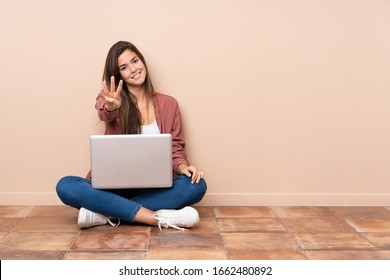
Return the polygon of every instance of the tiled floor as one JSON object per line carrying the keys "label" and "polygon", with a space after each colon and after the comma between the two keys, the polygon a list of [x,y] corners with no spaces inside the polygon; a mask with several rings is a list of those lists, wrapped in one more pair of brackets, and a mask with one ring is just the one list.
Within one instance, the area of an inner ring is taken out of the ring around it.
{"label": "tiled floor", "polygon": [[243,259],[265,259],[280,260],[303,259],[385,259],[390,260],[390,207],[198,207],[202,222],[196,227],[184,232],[166,228],[161,232],[155,227],[140,225],[121,225],[116,228],[109,226],[102,226],[79,231],[76,223],[78,211],[65,206],[0,206],[0,259],[132,259],[202,259],[236,260]]}

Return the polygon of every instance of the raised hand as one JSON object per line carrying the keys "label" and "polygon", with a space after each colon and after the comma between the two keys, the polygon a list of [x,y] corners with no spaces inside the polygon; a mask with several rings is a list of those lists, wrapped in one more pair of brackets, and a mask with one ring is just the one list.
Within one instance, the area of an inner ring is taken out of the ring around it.
{"label": "raised hand", "polygon": [[124,81],[120,80],[117,88],[115,91],[115,80],[114,76],[111,76],[110,85],[110,89],[108,89],[107,84],[105,80],[103,82],[103,89],[100,91],[99,96],[105,100],[105,104],[104,106],[105,110],[109,111],[113,111],[117,109],[121,106],[121,98],[120,94],[122,90],[123,82]]}

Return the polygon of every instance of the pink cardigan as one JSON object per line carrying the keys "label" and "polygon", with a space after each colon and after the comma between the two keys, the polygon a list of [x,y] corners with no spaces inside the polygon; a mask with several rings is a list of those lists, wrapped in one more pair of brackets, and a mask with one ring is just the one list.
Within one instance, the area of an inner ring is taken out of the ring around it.
{"label": "pink cardigan", "polygon": [[[160,93],[156,93],[152,99],[156,121],[161,133],[168,133],[172,135],[172,168],[174,172],[178,173],[178,166],[181,164],[189,165],[185,151],[185,143],[183,136],[181,125],[181,116],[177,101],[173,97]],[[98,96],[96,100],[95,108],[97,109],[99,119],[105,122],[106,131],[105,132],[106,135],[117,134],[121,134],[122,132],[121,124],[119,118],[119,109],[112,112],[107,112],[104,108],[105,101]],[[91,174],[90,170],[86,178],[91,178]]]}

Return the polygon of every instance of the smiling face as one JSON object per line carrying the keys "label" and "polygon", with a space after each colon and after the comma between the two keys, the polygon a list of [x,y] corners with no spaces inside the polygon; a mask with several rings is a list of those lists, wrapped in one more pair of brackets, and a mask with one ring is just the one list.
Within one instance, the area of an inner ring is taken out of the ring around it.
{"label": "smiling face", "polygon": [[122,78],[127,85],[130,91],[132,88],[136,88],[143,87],[146,77],[146,67],[136,53],[128,49],[127,48],[118,58],[118,62],[119,72]]}

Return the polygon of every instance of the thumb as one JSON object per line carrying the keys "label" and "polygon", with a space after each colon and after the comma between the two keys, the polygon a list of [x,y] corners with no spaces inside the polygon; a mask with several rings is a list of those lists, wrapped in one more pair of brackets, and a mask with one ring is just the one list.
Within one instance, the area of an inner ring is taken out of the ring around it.
{"label": "thumb", "polygon": [[188,168],[187,166],[187,168],[183,168],[181,172],[183,174],[187,176],[187,177],[191,177],[191,174]]}

